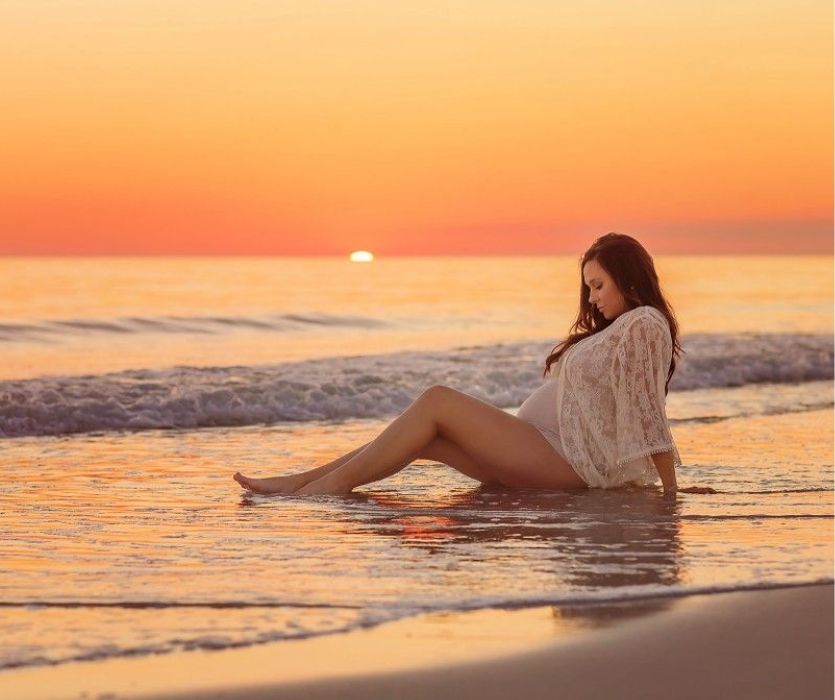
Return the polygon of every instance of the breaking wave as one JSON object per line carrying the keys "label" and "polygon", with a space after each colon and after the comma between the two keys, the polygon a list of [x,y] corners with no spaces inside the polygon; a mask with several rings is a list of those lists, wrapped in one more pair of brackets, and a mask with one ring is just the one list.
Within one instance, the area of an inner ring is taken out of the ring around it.
{"label": "breaking wave", "polygon": [[[178,366],[159,370],[132,370],[96,375],[39,377],[33,379],[0,381],[0,436],[53,435],[93,431],[230,426],[296,421],[378,418],[399,414],[428,386],[443,383],[502,407],[516,407],[541,384],[543,361],[554,344],[550,342],[519,342],[424,352],[409,351],[384,354],[309,360],[268,365],[217,367]],[[694,334],[683,338],[684,353],[670,387],[671,393],[769,383],[785,385],[833,379],[833,338],[827,335],[771,334],[735,334]],[[688,415],[686,420],[723,420],[731,415],[808,410],[832,405],[832,391],[823,387],[811,392],[786,389],[739,405],[739,410],[719,415]]]}

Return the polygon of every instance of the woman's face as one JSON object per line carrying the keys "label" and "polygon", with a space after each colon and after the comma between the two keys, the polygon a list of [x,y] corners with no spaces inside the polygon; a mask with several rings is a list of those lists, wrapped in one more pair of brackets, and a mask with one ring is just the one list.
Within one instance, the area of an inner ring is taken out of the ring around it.
{"label": "woman's face", "polygon": [[607,320],[613,320],[626,311],[627,305],[624,297],[611,277],[596,260],[590,260],[583,267],[583,279],[589,290],[589,303],[597,308]]}

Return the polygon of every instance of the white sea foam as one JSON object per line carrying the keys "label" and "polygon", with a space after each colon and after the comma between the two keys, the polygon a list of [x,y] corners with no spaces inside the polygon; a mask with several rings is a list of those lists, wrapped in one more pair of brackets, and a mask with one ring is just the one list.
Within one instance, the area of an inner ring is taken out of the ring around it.
{"label": "white sea foam", "polygon": [[[432,352],[408,352],[311,360],[270,365],[219,367],[176,367],[160,370],[132,370],[100,375],[54,376],[0,382],[0,436],[49,435],[105,430],[127,430],[245,425],[293,421],[381,418],[398,414],[425,389],[434,384],[448,385],[502,407],[517,407],[542,381],[543,360],[552,347],[545,342],[519,342]],[[830,335],[747,334],[694,334],[683,339],[684,353],[671,383],[671,392],[762,383],[794,383],[833,379],[833,342]],[[820,405],[831,405],[831,395],[810,405],[808,396],[789,401],[779,395],[776,410],[803,410]],[[710,421],[724,416],[688,416]]]}

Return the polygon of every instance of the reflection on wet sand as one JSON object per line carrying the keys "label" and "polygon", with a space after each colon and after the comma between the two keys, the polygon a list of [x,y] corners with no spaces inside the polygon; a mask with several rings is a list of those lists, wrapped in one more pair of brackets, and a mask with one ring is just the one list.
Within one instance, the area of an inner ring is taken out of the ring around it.
{"label": "reflection on wet sand", "polygon": [[[483,486],[424,501],[397,493],[367,491],[351,497],[364,504],[362,520],[346,520],[351,531],[371,531],[380,536],[399,538],[400,546],[423,549],[432,554],[466,560],[468,544],[479,544],[482,552],[484,543],[501,546],[500,555],[507,555],[507,545],[517,544],[527,551],[536,550],[539,575],[545,569],[558,579],[554,588],[598,591],[606,602],[554,605],[554,616],[578,618],[590,624],[604,624],[612,620],[667,609],[675,600],[671,598],[655,598],[627,604],[612,603],[612,598],[620,598],[627,588],[657,585],[668,586],[682,582],[679,503],[666,501],[656,490],[622,489],[605,491],[559,492],[508,489]],[[525,571],[519,571],[519,587],[525,587]]]}

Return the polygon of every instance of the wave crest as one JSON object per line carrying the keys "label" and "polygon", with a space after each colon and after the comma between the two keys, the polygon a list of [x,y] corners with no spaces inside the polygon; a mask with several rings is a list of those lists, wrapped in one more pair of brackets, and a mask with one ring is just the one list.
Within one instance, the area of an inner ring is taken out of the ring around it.
{"label": "wave crest", "polygon": [[[297,421],[379,418],[399,414],[429,385],[445,383],[501,407],[516,407],[541,384],[543,362],[553,344],[542,342],[519,342],[427,352],[408,352],[311,360],[271,365],[219,367],[176,367],[160,370],[134,370],[98,375],[44,377],[0,382],[0,436],[53,435],[93,431],[228,426]],[[683,339],[684,354],[669,389],[683,391],[764,383],[794,383],[833,379],[833,338],[827,335],[745,334],[694,334]]]}

